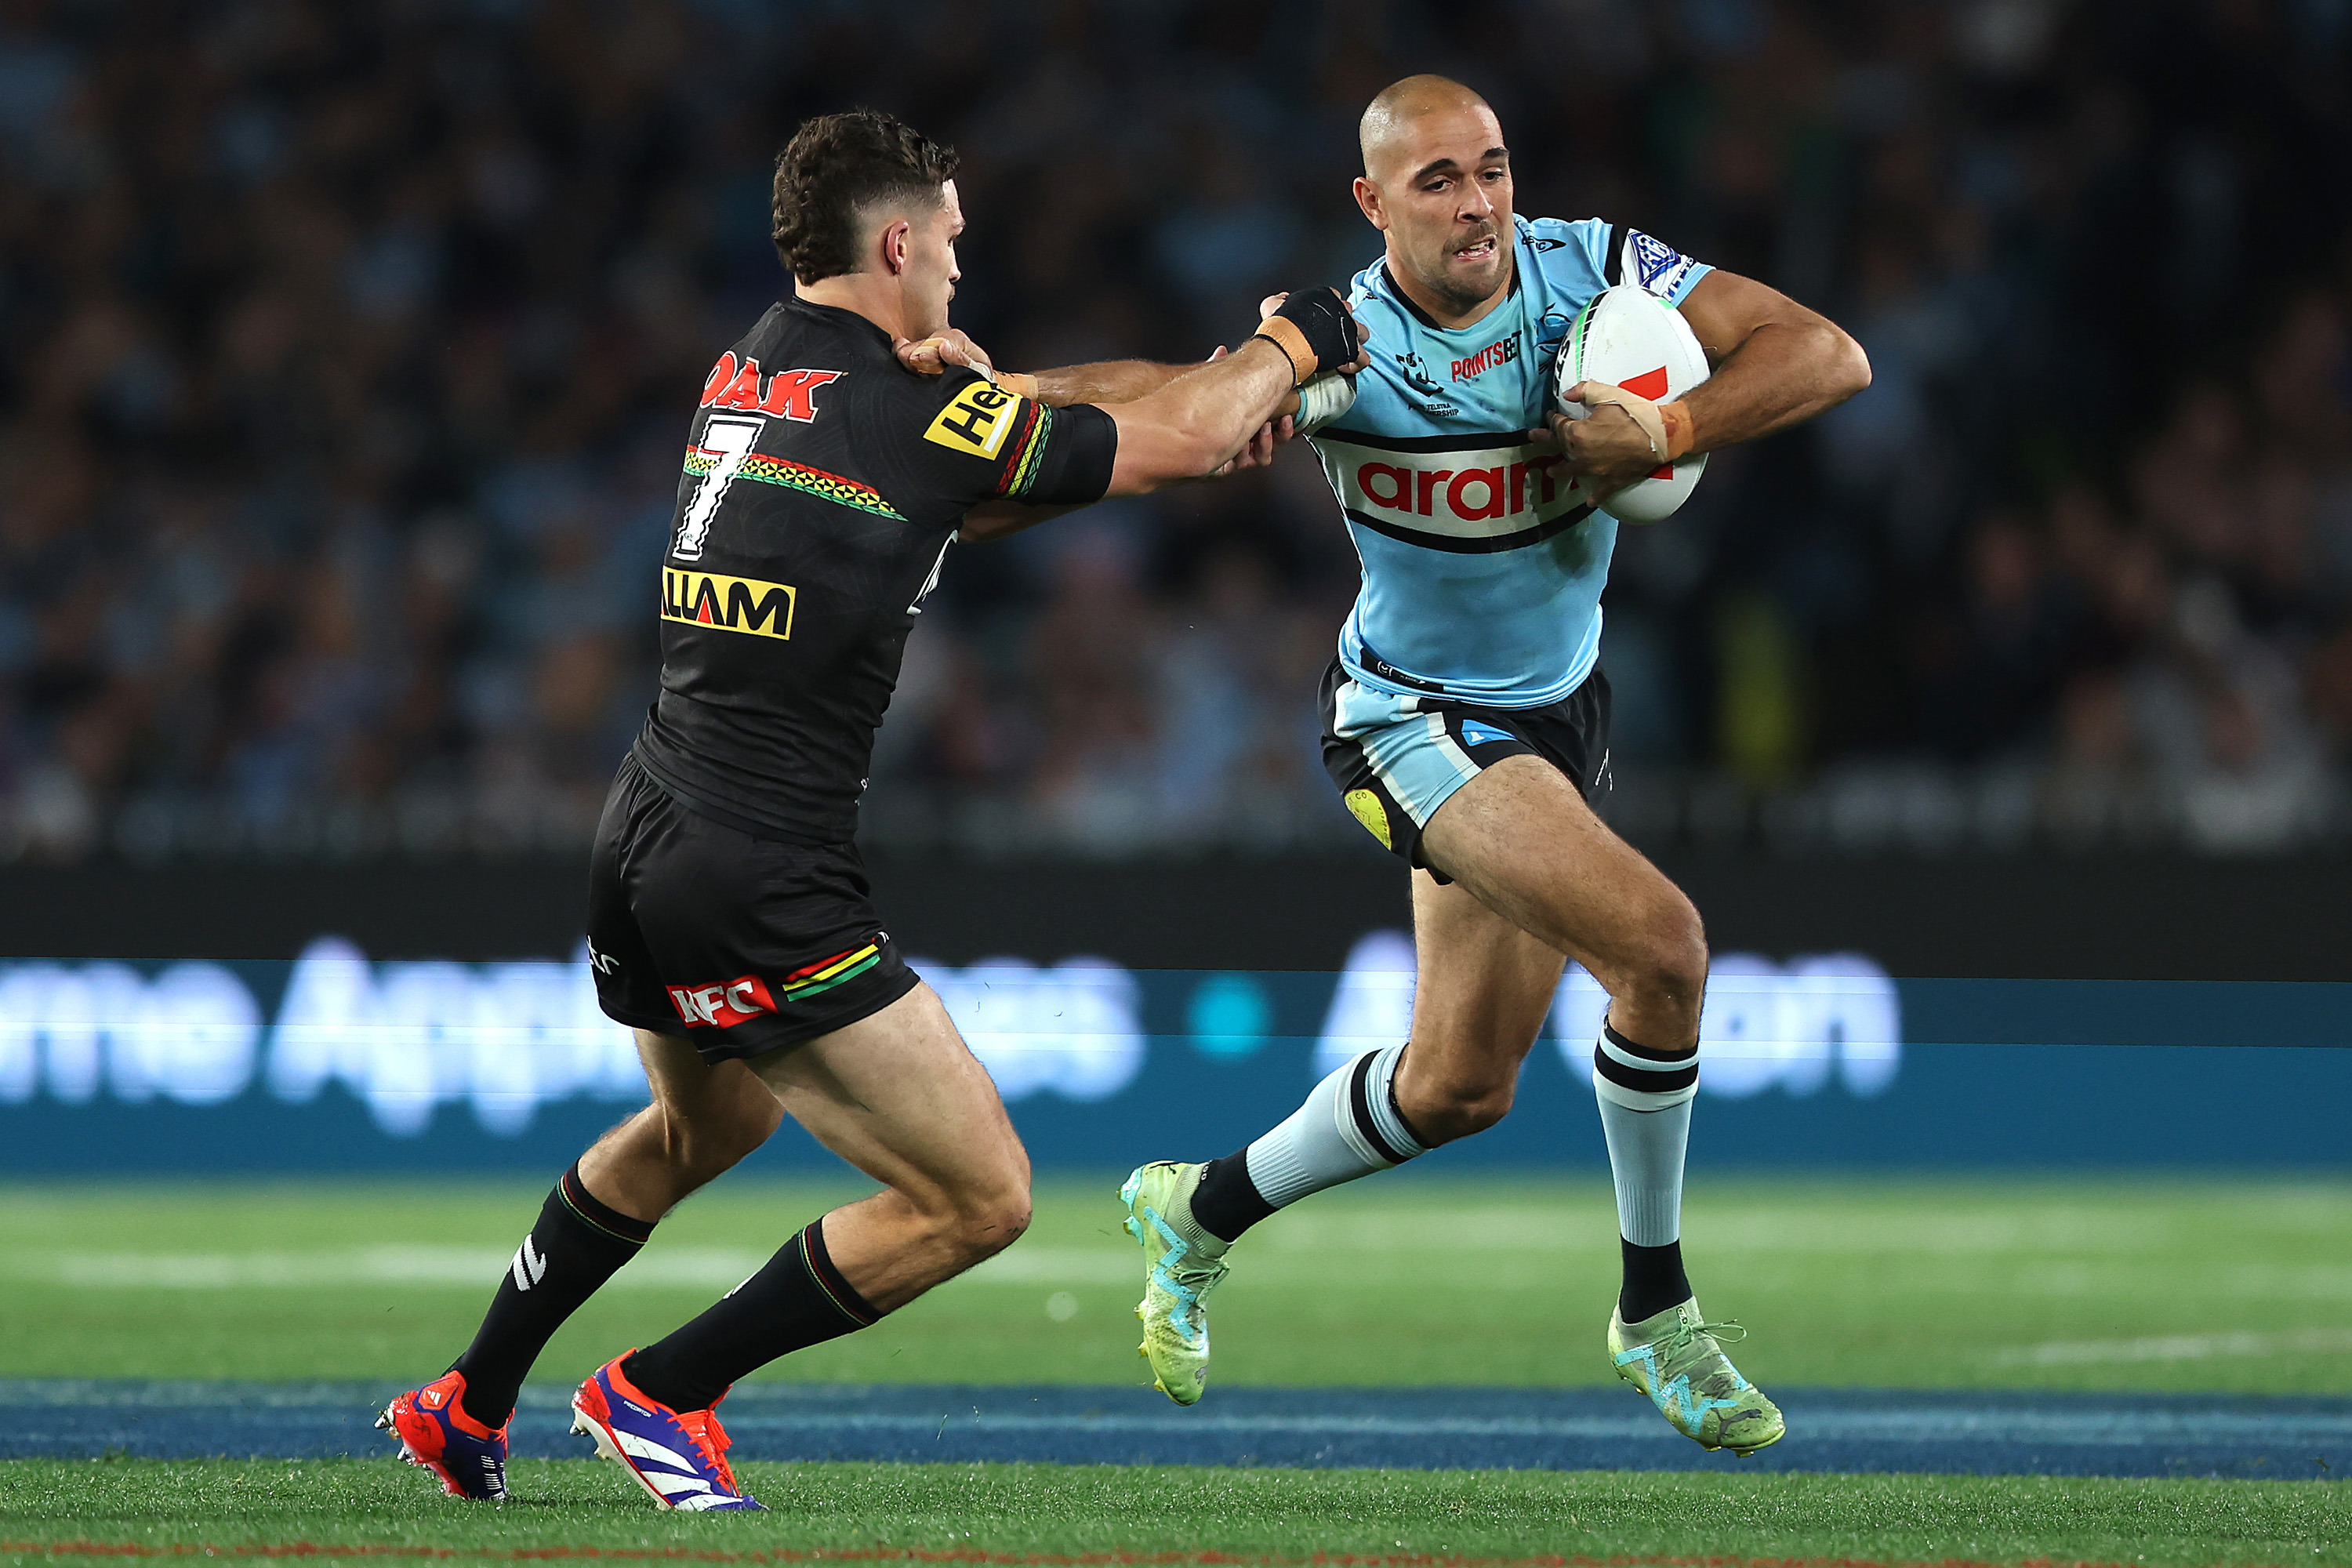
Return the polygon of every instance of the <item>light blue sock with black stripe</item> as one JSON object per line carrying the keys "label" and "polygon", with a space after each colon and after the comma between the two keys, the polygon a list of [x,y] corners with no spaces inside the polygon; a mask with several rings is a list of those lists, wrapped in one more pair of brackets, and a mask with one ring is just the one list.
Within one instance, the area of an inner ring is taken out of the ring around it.
{"label": "light blue sock with black stripe", "polygon": [[1678,1243],[1685,1162],[1698,1068],[1696,1042],[1681,1050],[1660,1050],[1635,1044],[1606,1024],[1595,1048],[1593,1083],[1610,1155],[1622,1239],[1638,1247],[1655,1247]]}
{"label": "light blue sock with black stripe", "polygon": [[1247,1146],[1246,1169],[1252,1184],[1271,1208],[1279,1209],[1312,1193],[1391,1168],[1427,1151],[1398,1110],[1392,1083],[1407,1047],[1403,1044],[1359,1056],[1321,1080],[1292,1116]]}

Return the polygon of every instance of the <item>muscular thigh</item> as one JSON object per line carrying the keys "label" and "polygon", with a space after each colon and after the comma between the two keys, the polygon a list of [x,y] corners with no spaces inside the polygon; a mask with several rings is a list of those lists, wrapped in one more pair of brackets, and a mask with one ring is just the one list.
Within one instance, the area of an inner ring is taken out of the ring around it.
{"label": "muscular thigh", "polygon": [[934,992],[920,984],[876,1014],[813,1041],[756,1058],[750,1064],[784,1110],[825,1147],[921,1207],[953,1207],[1013,1185],[1026,1192],[1027,1159],[990,1076],[964,1044]]}
{"label": "muscular thigh", "polygon": [[1422,841],[1428,862],[1452,879],[1455,888],[1509,927],[1582,964],[1616,995],[1621,983],[1664,942],[1697,931],[1697,916],[1685,897],[1657,868],[1600,820],[1569,780],[1538,757],[1521,755],[1504,759],[1465,784],[1433,815]]}
{"label": "muscular thigh", "polygon": [[1515,1081],[1517,1067],[1538,1037],[1565,965],[1560,952],[1492,910],[1462,886],[1440,884],[1424,870],[1412,873],[1417,978],[1407,1071],[1410,1079],[1431,1073],[1456,1094],[1498,1089]]}

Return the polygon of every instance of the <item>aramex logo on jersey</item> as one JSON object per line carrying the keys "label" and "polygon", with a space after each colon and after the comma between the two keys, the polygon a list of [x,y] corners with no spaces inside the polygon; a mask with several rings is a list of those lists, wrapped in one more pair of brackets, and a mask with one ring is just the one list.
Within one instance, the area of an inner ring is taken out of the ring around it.
{"label": "aramex logo on jersey", "polygon": [[995,458],[1015,421],[1011,416],[1021,399],[983,381],[974,381],[959,393],[938,415],[924,434],[927,440],[961,453]]}
{"label": "aramex logo on jersey", "polygon": [[793,585],[666,567],[663,573],[662,619],[789,640],[798,592]]}
{"label": "aramex logo on jersey", "polygon": [[1441,550],[1473,552],[1520,547],[1577,521],[1588,511],[1567,477],[1561,454],[1526,443],[1478,445],[1479,437],[1464,437],[1462,447],[1433,450],[1405,450],[1360,443],[1349,432],[1324,432],[1312,438],[1331,483],[1349,518],[1381,532]]}

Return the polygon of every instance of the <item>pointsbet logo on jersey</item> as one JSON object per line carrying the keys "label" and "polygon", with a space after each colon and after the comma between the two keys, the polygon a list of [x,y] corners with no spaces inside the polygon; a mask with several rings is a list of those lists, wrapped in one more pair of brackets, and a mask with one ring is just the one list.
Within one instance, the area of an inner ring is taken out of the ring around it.
{"label": "pointsbet logo on jersey", "polygon": [[1520,354],[1523,332],[1516,331],[1467,357],[1451,361],[1451,378],[1456,382],[1475,378],[1490,370],[1517,361]]}
{"label": "pointsbet logo on jersey", "polygon": [[794,586],[763,581],[673,568],[664,568],[661,619],[786,640],[790,638],[797,595]]}

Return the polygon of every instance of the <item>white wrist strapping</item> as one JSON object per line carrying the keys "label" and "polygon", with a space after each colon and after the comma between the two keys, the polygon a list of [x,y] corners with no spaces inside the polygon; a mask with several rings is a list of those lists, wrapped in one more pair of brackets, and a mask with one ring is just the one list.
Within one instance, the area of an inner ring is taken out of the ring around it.
{"label": "white wrist strapping", "polygon": [[1300,434],[1310,433],[1345,414],[1351,408],[1356,397],[1353,376],[1334,371],[1321,373],[1310,378],[1299,390],[1300,407],[1294,417],[1294,429]]}

